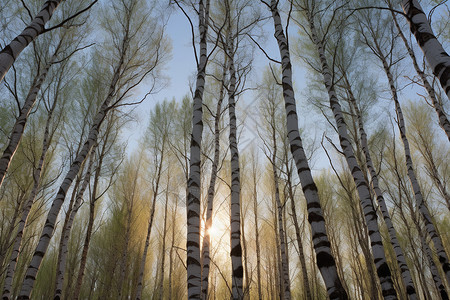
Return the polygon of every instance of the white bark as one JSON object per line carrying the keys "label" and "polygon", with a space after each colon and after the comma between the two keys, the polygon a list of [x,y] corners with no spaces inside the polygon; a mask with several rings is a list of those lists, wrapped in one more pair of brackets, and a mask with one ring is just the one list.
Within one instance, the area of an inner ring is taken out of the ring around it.
{"label": "white bark", "polygon": [[0,159],[0,188],[3,181],[11,161],[19,145],[21,139],[24,132],[28,117],[33,107],[36,102],[37,96],[44,81],[48,73],[51,66],[56,59],[57,54],[59,50],[59,45],[57,49],[50,60],[45,66],[40,74],[37,75],[29,91],[27,96],[14,125],[9,139],[9,142],[4,151]]}
{"label": "white bark", "polygon": [[402,7],[407,17],[407,21],[409,22],[411,31],[414,35],[419,45],[423,52],[428,64],[441,85],[449,100],[450,98],[450,57],[434,34],[426,16],[420,5],[418,0],[402,0]]}
{"label": "white bark", "polygon": [[317,263],[325,283],[328,295],[332,299],[348,299],[347,294],[343,287],[338,275],[335,261],[332,254],[329,240],[327,236],[323,214],[318,195],[317,188],[314,182],[303,147],[298,128],[298,121],[296,109],[295,97],[292,82],[292,70],[288,45],[281,22],[281,18],[277,6],[278,1],[272,0],[270,6],[274,22],[275,34],[278,44],[282,61],[282,72],[283,94],[285,102],[286,112],[287,132],[292,154],[294,158],[304,195],[307,201],[308,219],[311,226],[313,243],[316,254]]}
{"label": "white bark", "polygon": [[424,86],[431,100],[437,114],[441,128],[444,130],[449,140],[450,140],[450,123],[444,110],[437,98],[435,91],[433,87],[429,82],[424,72],[420,68],[417,62],[413,49],[411,48],[398,23],[394,12],[392,12],[392,15],[395,25],[411,59],[414,67],[417,73],[421,79]]}
{"label": "white bark", "polygon": [[236,72],[234,66],[233,43],[231,44],[229,54],[230,58],[230,80],[228,100],[229,104],[228,108],[229,112],[229,119],[230,127],[229,136],[231,163],[231,216],[230,214],[231,232],[230,240],[231,250],[230,254],[232,265],[232,299],[243,299],[243,273],[242,254],[241,239],[240,192],[241,188],[240,181],[239,154],[237,143],[237,130],[235,108],[236,76]]}
{"label": "white bark", "polygon": [[199,63],[197,67],[197,74],[196,85],[193,102],[192,130],[190,150],[190,161],[189,176],[187,186],[188,193],[187,196],[187,239],[186,243],[187,255],[187,277],[188,299],[200,299],[201,295],[201,275],[200,252],[200,200],[201,176],[200,172],[201,152],[201,148],[203,128],[202,111],[204,86],[205,82],[207,59],[207,33],[209,17],[209,0],[200,0],[199,7],[200,54]]}
{"label": "white bark", "polygon": [[80,260],[80,265],[78,271],[77,279],[72,297],[73,300],[78,300],[81,292],[81,288],[83,281],[87,261],[87,257],[91,239],[93,233],[95,217],[95,206],[97,199],[98,201],[97,192],[101,172],[103,165],[103,160],[107,151],[107,145],[110,134],[110,130],[107,130],[104,138],[102,147],[96,163],[97,164],[90,197],[89,210],[89,218],[88,222],[84,241],[83,248]]}
{"label": "white bark", "polygon": [[300,227],[298,221],[297,212],[295,203],[294,190],[292,183],[292,175],[291,170],[292,170],[290,161],[288,157],[287,148],[284,152],[284,161],[286,169],[287,183],[287,189],[291,204],[291,210],[296,236],[298,249],[298,253],[301,271],[303,279],[303,284],[305,291],[304,295],[307,299],[311,299],[312,297],[311,289],[309,280],[307,272],[307,266],[303,246]]}
{"label": "white bark", "polygon": [[39,35],[44,32],[45,28],[45,24],[49,21],[52,16],[54,11],[57,7],[63,0],[47,0],[44,4],[39,13],[35,16],[31,22],[16,38],[3,48],[0,52],[0,83],[4,78],[9,69],[13,64],[15,60],[24,49]]}
{"label": "white bark", "polygon": [[436,288],[440,295],[442,300],[448,300],[449,298],[441,279],[439,272],[436,265],[433,260],[432,256],[432,252],[421,231],[421,229],[417,223],[416,222],[416,226],[419,231],[419,235],[422,246],[425,253],[425,255],[429,264],[431,275],[432,275],[434,284],[435,284]]}
{"label": "white bark", "polygon": [[10,257],[10,261],[7,267],[3,291],[2,299],[10,299],[12,290],[12,285],[17,263],[20,253],[22,245],[22,241],[24,230],[27,224],[27,220],[36,196],[40,187],[42,171],[47,152],[53,135],[50,132],[50,125],[56,104],[55,100],[52,107],[49,111],[45,127],[41,155],[38,164],[34,172],[34,182],[33,187],[22,211],[22,215],[17,227],[17,232],[14,240],[12,252]]}
{"label": "white bark", "polygon": [[323,78],[325,87],[328,93],[331,108],[336,121],[337,128],[341,147],[354,180],[359,197],[365,220],[368,229],[374,262],[380,282],[384,299],[397,299],[396,292],[394,288],[390,270],[388,266],[383,247],[382,240],[378,227],[377,216],[371,197],[369,188],[359,165],[357,161],[348,135],[347,128],[337,96],[333,85],[332,76],[326,59],[322,42],[318,37],[315,27],[313,17],[310,10],[307,13],[312,41],[315,45],[320,59]]}
{"label": "white bark", "polygon": [[225,95],[224,94],[225,85],[224,80],[227,69],[227,56],[225,56],[225,61],[223,66],[223,70],[218,102],[217,101],[216,113],[214,121],[214,155],[212,164],[210,181],[208,189],[207,202],[206,218],[202,248],[202,254],[201,258],[202,262],[202,280],[201,284],[202,292],[202,299],[207,300],[208,298],[209,279],[210,261],[210,250],[211,239],[209,231],[212,225],[212,216],[216,181],[220,155],[220,123],[222,111],[222,103]]}

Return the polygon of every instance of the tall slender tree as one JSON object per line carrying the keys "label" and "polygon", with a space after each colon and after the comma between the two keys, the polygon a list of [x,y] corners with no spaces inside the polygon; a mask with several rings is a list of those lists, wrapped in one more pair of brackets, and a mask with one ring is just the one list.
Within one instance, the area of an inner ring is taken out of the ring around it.
{"label": "tall slender tree", "polygon": [[[88,253],[91,243],[93,233],[95,229],[94,224],[96,217],[96,211],[98,207],[98,202],[111,186],[114,182],[117,171],[123,160],[123,159],[118,160],[112,155],[115,164],[112,165],[109,176],[109,181],[105,188],[101,191],[101,180],[103,176],[108,175],[106,171],[108,168],[107,164],[110,159],[107,154],[115,153],[113,148],[118,140],[118,127],[115,121],[117,117],[110,113],[104,133],[99,139],[99,145],[95,154],[97,158],[95,168],[95,172],[89,197],[89,216],[80,259],[78,272],[73,294],[71,298],[76,300],[79,299],[82,289],[83,280],[86,274],[86,268],[88,260]],[[63,298],[68,299],[69,295]]]}
{"label": "tall slender tree", "polygon": [[[37,195],[42,184],[43,171],[46,160],[57,126],[52,126],[52,120],[57,119],[62,120],[54,115],[55,110],[57,107],[59,97],[56,96],[52,103],[48,108],[42,144],[41,154],[36,167],[33,172],[33,186],[31,191],[23,206],[20,220],[17,225],[17,229],[12,246],[12,251],[9,263],[7,267],[2,296],[3,299],[10,299],[11,296],[13,280],[17,264],[23,244],[22,238],[23,238],[25,228],[27,224],[29,215]],[[61,122],[56,122],[57,124]]]}
{"label": "tall slender tree", "polygon": [[[203,127],[203,112],[202,108],[203,104],[203,96],[208,58],[207,47],[207,35],[209,24],[209,16],[210,0],[200,0],[198,6],[200,45],[200,56],[197,62],[197,75],[193,103],[192,130],[190,150],[189,171],[187,186],[187,239],[186,243],[187,257],[187,264],[188,299],[200,299],[201,295],[201,270],[200,247],[200,197],[201,181],[200,177],[201,151]],[[179,3],[175,1],[180,7]]]}
{"label": "tall slender tree", "polygon": [[369,149],[369,145],[366,132],[365,130],[361,112],[358,106],[349,80],[346,74],[344,73],[343,78],[351,105],[357,117],[362,148],[365,158],[367,167],[370,173],[372,185],[381,213],[387,227],[390,241],[394,250],[397,259],[397,263],[401,271],[404,285],[409,299],[417,299],[417,295],[408,266],[402,250],[397,238],[397,234],[392,222],[383,194],[379,185],[378,174],[372,161]]}
{"label": "tall slender tree", "polygon": [[38,95],[52,65],[55,64],[58,59],[58,54],[62,51],[63,45],[67,32],[65,32],[57,45],[53,54],[48,60],[48,61],[42,69],[38,68],[38,72],[34,79],[27,96],[21,108],[10,135],[8,144],[2,154],[0,161],[0,188],[2,184],[11,161],[18,147],[23,134],[25,130],[25,128],[29,115],[35,104],[38,98]]}
{"label": "tall slender tree", "polygon": [[258,177],[258,168],[257,170],[258,162],[258,157],[256,153],[255,149],[252,149],[251,158],[251,168],[253,189],[252,193],[253,201],[254,218],[255,226],[255,237],[256,255],[257,281],[258,299],[261,300],[263,299],[262,293],[261,272],[261,253],[259,229],[258,214],[258,193],[257,189]]}
{"label": "tall slender tree", "polygon": [[316,5],[316,1],[305,1],[304,9],[309,26],[310,37],[315,47],[320,60],[321,67],[320,71],[323,77],[323,83],[328,93],[330,107],[333,113],[337,127],[340,144],[355,183],[368,230],[371,243],[372,253],[377,272],[381,285],[383,296],[386,299],[396,299],[397,296],[394,288],[390,270],[387,263],[382,242],[381,235],[379,231],[376,212],[371,198],[371,194],[367,183],[359,165],[356,159],[355,154],[349,139],[347,126],[343,116],[342,109],[335,91],[333,75],[327,60],[324,44],[324,37],[319,37],[316,27],[317,10],[319,9]]}
{"label": "tall slender tree", "polygon": [[282,74],[283,96],[285,101],[287,129],[292,155],[294,158],[298,174],[307,203],[308,217],[311,226],[313,243],[316,254],[318,266],[324,280],[330,299],[348,299],[347,293],[344,289],[337,272],[335,260],[332,255],[330,244],[325,227],[325,222],[317,191],[302,143],[299,132],[294,91],[292,81],[292,67],[290,59],[289,46],[281,21],[281,17],[278,10],[278,1],[272,0],[268,6],[271,12],[274,23],[275,33],[282,61]]}
{"label": "tall slender tree", "polygon": [[220,83],[220,88],[214,119],[214,154],[211,169],[211,175],[207,195],[207,200],[206,217],[203,241],[202,246],[202,253],[201,257],[202,263],[202,299],[204,300],[208,299],[209,278],[210,262],[210,254],[211,238],[210,229],[212,225],[213,218],[214,197],[216,193],[216,182],[219,168],[220,150],[220,131],[221,133],[220,123],[223,113],[222,104],[225,97],[225,77],[227,73],[228,56],[224,55],[224,63],[222,67],[222,75]]}
{"label": "tall slender tree", "polygon": [[283,124],[284,118],[280,113],[281,104],[280,99],[281,94],[273,76],[267,72],[263,82],[263,86],[261,86],[261,109],[263,128],[267,128],[266,137],[262,137],[265,145],[264,152],[270,163],[271,167],[271,173],[273,180],[274,190],[275,216],[274,221],[276,229],[277,242],[279,245],[280,258],[279,265],[280,294],[283,299],[291,299],[291,291],[289,273],[289,267],[287,255],[287,246],[285,242],[285,232],[283,210],[286,201],[281,200],[281,188],[279,169],[281,169],[278,149],[280,144],[284,144],[280,140],[280,134],[284,139],[286,131],[280,128],[279,123]]}

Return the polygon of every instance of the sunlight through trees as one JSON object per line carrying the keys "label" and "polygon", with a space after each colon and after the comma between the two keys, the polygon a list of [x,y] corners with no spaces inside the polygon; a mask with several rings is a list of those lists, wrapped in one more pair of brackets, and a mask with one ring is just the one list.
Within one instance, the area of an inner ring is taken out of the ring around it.
{"label": "sunlight through trees", "polygon": [[402,299],[413,300],[450,299],[450,126],[448,121],[450,81],[450,42],[449,3],[435,0],[321,0],[137,0],[21,1],[3,0],[0,4],[0,283],[2,299],[120,299],[262,300],[267,299]]}

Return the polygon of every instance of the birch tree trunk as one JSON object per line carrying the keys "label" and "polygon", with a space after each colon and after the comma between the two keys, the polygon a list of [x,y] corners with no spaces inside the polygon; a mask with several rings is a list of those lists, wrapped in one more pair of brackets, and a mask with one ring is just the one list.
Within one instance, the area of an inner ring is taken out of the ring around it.
{"label": "birch tree trunk", "polygon": [[57,218],[62,205],[65,199],[66,194],[71,184],[78,173],[82,164],[96,141],[98,136],[100,127],[110,107],[109,106],[114,96],[117,84],[119,80],[124,62],[125,54],[128,42],[128,35],[126,34],[123,41],[123,49],[119,61],[112,78],[107,96],[101,106],[99,111],[95,116],[89,132],[88,137],[81,150],[78,154],[73,162],[60,187],[49,211],[47,215],[46,221],[37,246],[33,255],[30,265],[28,266],[18,299],[21,300],[29,299],[35,282],[36,276],[53,234]]}
{"label": "birch tree trunk", "polygon": [[230,65],[229,69],[230,75],[230,83],[228,91],[228,97],[229,107],[228,105],[230,127],[229,136],[230,149],[231,169],[231,197],[230,218],[231,230],[230,241],[231,251],[230,253],[232,265],[232,299],[243,299],[243,268],[242,257],[241,234],[240,194],[241,187],[240,180],[239,153],[237,143],[237,129],[235,109],[236,76],[236,72],[234,62],[234,49],[233,42],[229,47]]}
{"label": "birch tree trunk", "polygon": [[205,223],[204,236],[202,246],[202,253],[201,257],[202,265],[202,280],[201,284],[202,292],[202,299],[207,300],[208,298],[209,279],[210,261],[210,251],[211,237],[209,231],[212,225],[213,201],[214,203],[215,188],[220,155],[220,123],[222,111],[222,104],[224,97],[225,84],[224,80],[226,75],[227,67],[227,55],[225,58],[223,68],[221,84],[214,122],[214,155],[211,170],[211,175],[208,189],[207,200],[206,222]]}
{"label": "birch tree trunk", "polygon": [[286,148],[284,157],[284,161],[286,169],[287,181],[287,189],[288,193],[291,203],[291,211],[296,235],[298,250],[299,259],[303,280],[305,291],[305,295],[306,299],[312,299],[311,289],[309,279],[307,272],[307,268],[301,235],[300,227],[298,221],[296,205],[295,206],[294,190],[292,184],[291,167],[289,166],[288,151]]}
{"label": "birch tree trunk", "polygon": [[[441,44],[435,36],[429,23],[426,15],[420,5],[418,0],[402,0],[401,5],[407,17],[407,21],[409,22],[411,31],[414,35],[418,44],[422,50],[429,66],[440,83],[449,100],[450,98],[450,57]],[[448,131],[446,131],[446,132],[448,136]]]}
{"label": "birch tree trunk", "polygon": [[187,185],[187,239],[186,243],[187,255],[187,277],[188,299],[201,299],[201,275],[200,252],[200,194],[201,182],[200,178],[201,149],[203,126],[202,116],[203,94],[205,82],[207,59],[207,33],[209,18],[209,0],[199,0],[199,7],[200,56],[197,68],[196,88],[195,89],[193,103],[192,130],[190,152],[190,160],[189,177]]}
{"label": "birch tree trunk", "polygon": [[9,69],[13,64],[16,59],[25,48],[38,36],[45,31],[45,24],[49,21],[57,7],[63,0],[47,0],[44,4],[39,13],[35,16],[31,22],[16,38],[3,48],[0,52],[0,82],[2,82],[5,76]]}
{"label": "birch tree trunk", "polygon": [[57,271],[55,289],[55,293],[54,300],[58,300],[62,299],[62,295],[64,279],[66,264],[66,259],[68,252],[68,245],[71,231],[75,216],[82,204],[83,197],[84,193],[88,186],[90,181],[91,175],[94,159],[93,159],[96,146],[94,145],[91,150],[91,155],[85,176],[80,188],[76,195],[75,202],[71,211],[69,209],[68,214],[69,214],[64,223],[59,246],[58,260],[56,269]]}
{"label": "birch tree trunk", "polygon": [[45,160],[53,135],[50,131],[50,127],[53,114],[57,101],[56,97],[52,106],[48,113],[47,119],[45,127],[41,155],[37,167],[34,171],[33,178],[34,182],[33,187],[25,203],[20,220],[17,226],[17,232],[13,244],[12,253],[10,257],[10,261],[7,267],[3,291],[2,299],[10,299],[12,290],[12,285],[17,263],[20,253],[22,245],[22,240],[28,217],[41,184],[41,178],[43,167]]}
{"label": "birch tree trunk", "polygon": [[368,228],[374,262],[377,270],[377,274],[380,282],[384,299],[395,299],[397,298],[390,272],[385,255],[381,237],[378,226],[377,219],[377,215],[373,205],[369,189],[362,172],[358,164],[348,136],[347,128],[337,96],[334,87],[333,81],[325,54],[324,50],[323,43],[318,37],[315,27],[312,12],[308,9],[307,16],[311,33],[311,39],[315,46],[321,62],[321,69],[325,86],[327,90],[331,107],[336,121],[340,143],[348,165],[353,177],[360,200],[361,206],[363,210],[366,224]]}
{"label": "birch tree trunk", "polygon": [[346,75],[344,75],[344,79],[347,91],[348,91],[350,103],[356,113],[358,123],[362,149],[366,160],[366,164],[371,176],[372,187],[375,193],[378,204],[388,230],[389,237],[397,259],[397,263],[401,271],[403,283],[405,287],[407,295],[410,300],[418,299],[409,269],[406,263],[406,260],[397,238],[397,234],[392,222],[383,194],[379,186],[377,172],[372,161],[368,145],[367,135],[365,131],[361,112],[359,109],[352,91],[350,83]]}
{"label": "birch tree trunk", "polygon": [[280,295],[281,299],[291,299],[289,271],[289,266],[287,256],[287,247],[285,241],[285,235],[283,217],[283,209],[284,205],[281,203],[279,185],[279,177],[277,169],[277,154],[278,150],[277,143],[277,136],[275,113],[276,107],[274,104],[272,112],[271,110],[269,119],[271,131],[270,133],[272,141],[271,149],[267,149],[271,152],[271,157],[269,159],[272,166],[272,173],[274,185],[275,206],[274,221],[276,226],[275,230],[277,231],[277,243],[279,243],[280,260],[277,260],[279,265]]}
{"label": "birch tree trunk", "polygon": [[316,187],[307,160],[303,147],[298,128],[298,121],[296,109],[295,97],[292,82],[292,67],[290,61],[289,47],[284,32],[277,6],[278,1],[272,0],[270,4],[275,30],[275,36],[277,40],[282,60],[282,72],[283,94],[285,101],[288,138],[290,143],[292,155],[294,158],[298,174],[307,203],[308,216],[308,220],[311,226],[314,249],[316,253],[317,263],[325,283],[328,295],[332,299],[348,299],[347,293],[344,289],[338,275],[335,261],[331,253],[330,243],[327,236],[323,214]]}
{"label": "birch tree trunk", "polygon": [[417,60],[413,50],[410,46],[397,21],[396,15],[392,10],[391,12],[394,23],[396,27],[399,34],[412,61],[414,68],[419,76],[431,100],[437,114],[440,126],[445,132],[450,141],[450,123],[445,112],[444,111],[432,85],[431,85],[426,77],[425,73],[421,70],[417,62]]}
{"label": "birch tree trunk", "polygon": [[442,241],[432,220],[430,212],[424,202],[423,196],[418,182],[416,177],[408,140],[406,134],[406,129],[402,111],[398,98],[398,95],[395,86],[395,82],[389,66],[386,60],[382,58],[383,67],[389,82],[391,92],[395,107],[397,118],[397,122],[403,144],[408,177],[410,181],[418,208],[425,222],[426,229],[432,240],[436,250],[438,258],[442,265],[448,283],[450,284],[450,266],[447,254],[443,245]]}
{"label": "birch tree trunk", "polygon": [[9,138],[9,142],[4,151],[0,159],[0,188],[4,179],[9,166],[14,155],[19,145],[21,139],[24,132],[28,117],[33,107],[36,102],[37,96],[40,90],[42,85],[46,78],[50,68],[56,59],[61,45],[61,41],[57,47],[49,62],[45,65],[41,72],[37,74],[29,91],[27,96],[14,125],[11,133]]}

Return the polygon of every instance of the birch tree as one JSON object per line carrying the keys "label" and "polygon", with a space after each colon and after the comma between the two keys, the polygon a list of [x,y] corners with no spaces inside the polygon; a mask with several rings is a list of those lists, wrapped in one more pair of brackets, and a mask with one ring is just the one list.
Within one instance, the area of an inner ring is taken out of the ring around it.
{"label": "birch tree", "polygon": [[[303,281],[304,295],[307,299],[312,298],[312,294],[311,289],[309,276],[307,270],[307,265],[305,257],[304,244],[302,235],[303,231],[299,223],[299,219],[297,213],[296,199],[295,190],[293,179],[294,163],[291,157],[289,157],[289,146],[287,142],[288,141],[284,141],[282,151],[282,158],[281,160],[283,165],[280,171],[284,173],[285,177],[285,193],[287,194],[285,202],[289,199],[291,206],[291,211],[292,219],[294,226],[295,230],[295,234],[297,242],[297,248]],[[344,278],[341,272],[340,278]],[[338,262],[336,267],[339,267]]]}
{"label": "birch tree", "polygon": [[383,218],[388,230],[390,243],[391,243],[397,259],[397,263],[402,273],[403,284],[405,287],[409,299],[417,299],[416,293],[410,272],[408,267],[402,250],[397,238],[397,234],[392,222],[382,191],[379,184],[378,173],[372,160],[369,148],[368,139],[363,120],[363,116],[359,107],[348,75],[344,67],[341,68],[343,80],[343,86],[346,91],[351,106],[351,110],[356,116],[358,124],[359,136],[367,167],[371,177],[372,186]]}
{"label": "birch tree", "polygon": [[[82,284],[85,276],[88,259],[88,252],[90,248],[93,235],[96,229],[95,226],[96,215],[98,214],[98,209],[99,203],[102,198],[108,191],[115,182],[117,172],[123,161],[123,156],[118,155],[114,148],[119,137],[118,131],[117,116],[110,114],[107,121],[107,126],[105,126],[104,132],[100,138],[95,155],[97,158],[89,195],[89,217],[81,253],[78,272],[72,296],[69,297],[67,288],[64,299],[72,298],[77,300],[82,294]],[[108,178],[104,188],[102,185],[102,178]],[[120,148],[118,152],[120,153]]]}
{"label": "birch tree", "polygon": [[76,214],[80,208],[82,204],[83,195],[88,187],[91,177],[94,161],[94,157],[93,153],[95,152],[96,145],[94,145],[91,150],[89,161],[82,183],[79,189],[73,192],[75,195],[75,200],[71,208],[67,213],[63,226],[59,247],[57,269],[57,274],[55,288],[55,294],[54,298],[61,299],[63,290],[64,276],[66,265],[66,260],[68,252],[68,248],[69,238]]}
{"label": "birch tree", "polygon": [[221,78],[219,91],[214,118],[214,154],[211,169],[211,175],[208,188],[207,197],[207,202],[205,228],[205,233],[203,238],[201,259],[202,261],[202,299],[208,299],[209,276],[210,264],[210,248],[211,242],[210,229],[212,225],[213,210],[214,204],[214,198],[216,191],[216,183],[218,170],[220,169],[219,163],[220,157],[220,138],[221,128],[220,123],[224,111],[222,107],[222,104],[225,97],[225,89],[226,85],[225,81],[225,77],[227,73],[228,61],[228,56],[225,55]]}
{"label": "birch tree", "polygon": [[[231,21],[229,16],[227,27],[227,44],[222,46],[224,46],[226,55],[230,57],[229,69],[230,79],[228,90],[228,107],[230,128],[229,131],[229,137],[231,168],[231,188],[230,219],[231,226],[230,241],[231,250],[230,253],[232,265],[232,299],[243,299],[243,269],[242,258],[241,235],[241,220],[240,197],[241,187],[240,178],[239,155],[237,136],[236,108],[237,76],[237,72],[235,64],[235,55],[236,51],[235,46],[239,41],[233,36]],[[230,4],[227,0],[226,5],[227,10],[231,10]]]}
{"label": "birch tree", "polygon": [[[15,297],[10,294],[18,260],[20,256],[24,242],[23,240],[25,227],[30,226],[34,218],[29,216],[40,191],[47,186],[48,175],[52,155],[57,147],[55,141],[61,133],[65,116],[65,111],[71,110],[67,104],[68,94],[76,92],[74,86],[68,82],[74,81],[79,71],[73,64],[72,54],[81,49],[80,44],[83,40],[83,34],[79,34],[75,39],[77,29],[70,28],[62,31],[57,42],[56,51],[52,57],[52,61],[59,60],[59,67],[49,71],[50,64],[46,64],[46,72],[50,72],[50,77],[53,77],[53,82],[48,82],[43,85],[42,92],[38,94],[41,102],[40,109],[46,117],[42,119],[44,124],[42,145],[39,158],[33,164],[33,186],[26,200],[21,206],[20,211],[21,216],[17,225],[17,229],[12,246],[12,252],[6,273],[5,285],[3,291],[3,298]],[[31,89],[27,99],[36,101],[36,93],[31,97]],[[46,53],[48,44],[44,40],[44,53]],[[32,89],[37,88],[34,84]],[[21,136],[24,133],[22,128]]]}
{"label": "birch tree", "polygon": [[[450,139],[450,123],[441,103],[438,98],[437,94],[434,88],[430,83],[426,76],[425,72],[419,66],[417,59],[413,50],[406,38],[398,22],[396,14],[391,9],[392,18],[399,35],[403,42],[411,59],[413,65],[423,84],[423,85],[427,92],[438,117],[439,123],[441,127],[446,133],[448,138]],[[388,2],[390,8],[393,9],[391,2]]]}
{"label": "birch tree", "polygon": [[256,256],[257,280],[258,300],[262,300],[262,296],[261,273],[261,257],[260,240],[258,220],[258,195],[257,191],[258,175],[258,157],[255,153],[255,149],[253,147],[251,155],[251,173],[253,188],[252,194],[253,200],[254,219],[255,225],[255,234]]}
{"label": "birch tree", "polygon": [[[200,193],[201,187],[200,176],[201,152],[203,125],[202,117],[203,93],[205,84],[206,66],[208,61],[207,44],[207,35],[209,23],[209,16],[210,0],[200,0],[198,6],[198,26],[200,38],[200,56],[197,62],[197,75],[193,103],[192,128],[189,165],[189,176],[187,184],[187,225],[188,229],[187,234],[186,248],[187,252],[187,264],[188,299],[199,299],[201,296],[201,270],[200,247]],[[175,1],[180,7],[179,3]]]}
{"label": "birch tree", "polygon": [[16,120],[10,137],[9,142],[0,159],[0,188],[2,184],[11,161],[16,151],[20,141],[25,129],[25,125],[27,121],[29,115],[36,101],[40,88],[44,81],[51,66],[57,58],[58,51],[61,45],[59,44],[50,60],[44,67],[41,73],[37,75],[20,111],[19,115]]}
{"label": "birch tree", "polygon": [[316,254],[318,266],[326,285],[328,294],[331,299],[348,299],[347,294],[343,287],[338,275],[336,267],[335,259],[333,258],[325,227],[325,222],[317,192],[317,188],[314,182],[303,147],[298,128],[298,122],[294,92],[292,81],[292,68],[290,60],[289,45],[285,35],[277,5],[279,1],[271,1],[268,6],[272,14],[275,30],[275,35],[279,48],[282,61],[282,70],[283,96],[285,100],[287,130],[292,154],[296,163],[297,171],[307,203],[308,215],[308,220],[311,226],[313,243]]}

